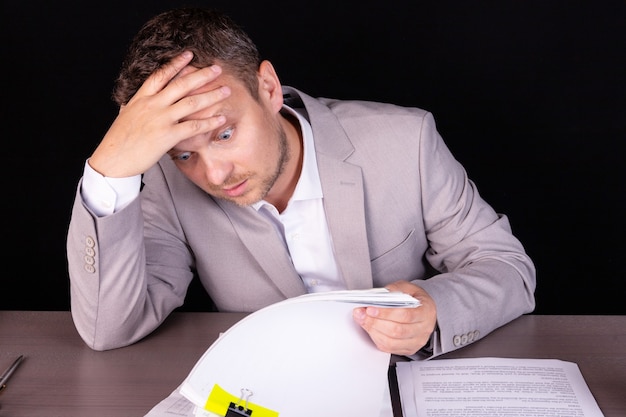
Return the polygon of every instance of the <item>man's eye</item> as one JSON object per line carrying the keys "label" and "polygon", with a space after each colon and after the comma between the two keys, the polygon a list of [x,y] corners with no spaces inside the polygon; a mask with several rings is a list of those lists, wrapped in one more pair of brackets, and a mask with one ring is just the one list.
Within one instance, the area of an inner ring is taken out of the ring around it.
{"label": "man's eye", "polygon": [[233,133],[234,128],[229,128],[221,132],[217,135],[217,138],[220,140],[226,140],[230,139]]}
{"label": "man's eye", "polygon": [[175,159],[179,161],[185,161],[191,158],[191,152],[183,152],[174,156]]}

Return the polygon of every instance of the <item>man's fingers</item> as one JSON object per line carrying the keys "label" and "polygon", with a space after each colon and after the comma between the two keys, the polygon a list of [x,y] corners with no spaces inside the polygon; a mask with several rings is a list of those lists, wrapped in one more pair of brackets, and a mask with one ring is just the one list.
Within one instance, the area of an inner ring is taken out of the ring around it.
{"label": "man's fingers", "polygon": [[399,291],[410,295],[420,300],[421,305],[414,308],[384,308],[371,306],[355,308],[353,312],[354,320],[368,333],[372,340],[379,349],[386,352],[403,355],[413,354],[428,342],[436,323],[436,307],[434,301],[427,292],[414,284],[404,281],[399,281],[385,287],[391,291]]}
{"label": "man's fingers", "polygon": [[216,115],[208,118],[187,120],[178,124],[172,128],[172,136],[184,138],[192,137],[196,135],[205,133],[216,129],[225,124],[226,118],[221,115]]}
{"label": "man's fingers", "polygon": [[[401,310],[416,310],[414,309],[407,309],[360,307],[353,310],[353,316],[356,322],[363,327],[379,350],[390,353],[402,355],[409,355],[415,353],[418,349],[424,345],[427,338],[419,323],[403,322],[402,320],[406,318],[413,320],[413,313]],[[391,314],[394,310],[396,314]],[[383,319],[382,316],[388,316]]]}
{"label": "man's fingers", "polygon": [[192,57],[190,52],[188,57],[183,54],[176,57],[148,77],[131,100],[132,101],[143,97],[159,95],[159,102],[166,106],[175,103],[183,97],[194,94],[204,86],[217,78],[222,72],[221,67],[217,65],[201,68],[196,68],[188,65]]}
{"label": "man's fingers", "polygon": [[420,321],[420,314],[419,307],[396,308],[367,307],[366,312],[368,316],[395,323],[403,323],[405,324],[416,323]]}
{"label": "man's fingers", "polygon": [[413,284],[406,281],[397,281],[386,286],[389,291],[396,292],[400,292],[408,294],[415,297],[415,295],[419,293],[421,289]]}
{"label": "man's fingers", "polygon": [[203,114],[205,110],[223,100],[231,94],[230,88],[226,86],[224,86],[199,94],[186,96],[173,105],[171,115],[175,121],[184,122],[182,121],[205,118],[209,115]]}
{"label": "man's fingers", "polygon": [[177,56],[165,65],[157,69],[154,73],[149,76],[139,89],[136,95],[154,95],[163,89],[171,80],[175,78],[178,73],[185,68],[192,59],[193,55],[190,51],[186,51]]}

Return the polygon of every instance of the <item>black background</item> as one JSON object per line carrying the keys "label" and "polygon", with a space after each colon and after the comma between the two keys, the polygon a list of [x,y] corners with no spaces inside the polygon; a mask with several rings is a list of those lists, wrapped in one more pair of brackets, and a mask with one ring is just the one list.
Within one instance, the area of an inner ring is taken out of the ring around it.
{"label": "black background", "polygon": [[[475,180],[482,195],[499,211],[507,214],[517,235],[535,261],[538,271],[537,314],[626,314],[624,299],[626,210],[625,184],[626,68],[626,2],[565,0],[483,1],[276,1],[214,1],[56,2],[4,0],[2,7],[2,165],[4,269],[0,283],[0,309],[31,310],[69,310],[69,288],[65,250],[66,231],[75,189],[86,157],[92,152],[118,111],[109,96],[129,39],[150,16],[174,6],[205,5],[223,9],[245,28],[257,43],[264,58],[272,60],[283,82],[315,96],[384,101],[432,110],[445,141]],[[202,293],[191,296],[185,309],[202,310]]]}

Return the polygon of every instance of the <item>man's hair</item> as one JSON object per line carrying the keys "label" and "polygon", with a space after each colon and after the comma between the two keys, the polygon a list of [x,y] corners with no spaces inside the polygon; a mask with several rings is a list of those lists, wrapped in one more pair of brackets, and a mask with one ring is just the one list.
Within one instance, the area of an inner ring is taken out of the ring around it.
{"label": "man's hair", "polygon": [[189,50],[193,52],[194,57],[190,64],[199,68],[220,64],[224,70],[242,81],[254,98],[258,98],[258,84],[257,73],[260,63],[260,57],[256,46],[245,32],[227,16],[214,10],[195,8],[180,8],[164,12],[150,19],[133,38],[113,90],[113,99],[119,105],[126,104],[150,75],[156,70],[184,51]]}

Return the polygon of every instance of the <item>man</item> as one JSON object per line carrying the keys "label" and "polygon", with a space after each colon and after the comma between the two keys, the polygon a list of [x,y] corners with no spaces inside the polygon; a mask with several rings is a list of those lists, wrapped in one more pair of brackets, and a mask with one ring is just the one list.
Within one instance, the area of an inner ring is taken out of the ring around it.
{"label": "man", "polygon": [[415,357],[433,357],[475,341],[503,324],[534,309],[535,269],[519,241],[512,235],[508,220],[483,201],[461,165],[454,159],[437,132],[432,116],[426,111],[380,103],[316,99],[290,87],[282,87],[271,62],[260,60],[256,46],[228,17],[206,10],[180,8],[152,18],[134,38],[113,93],[121,111],[86,164],[84,175],[78,187],[67,239],[73,319],[81,336],[92,349],[105,350],[132,344],[154,330],[174,309],[183,304],[189,283],[196,274],[220,311],[250,312],[305,292],[382,287],[404,292],[422,301],[416,309],[355,308],[354,318],[382,351]]}

